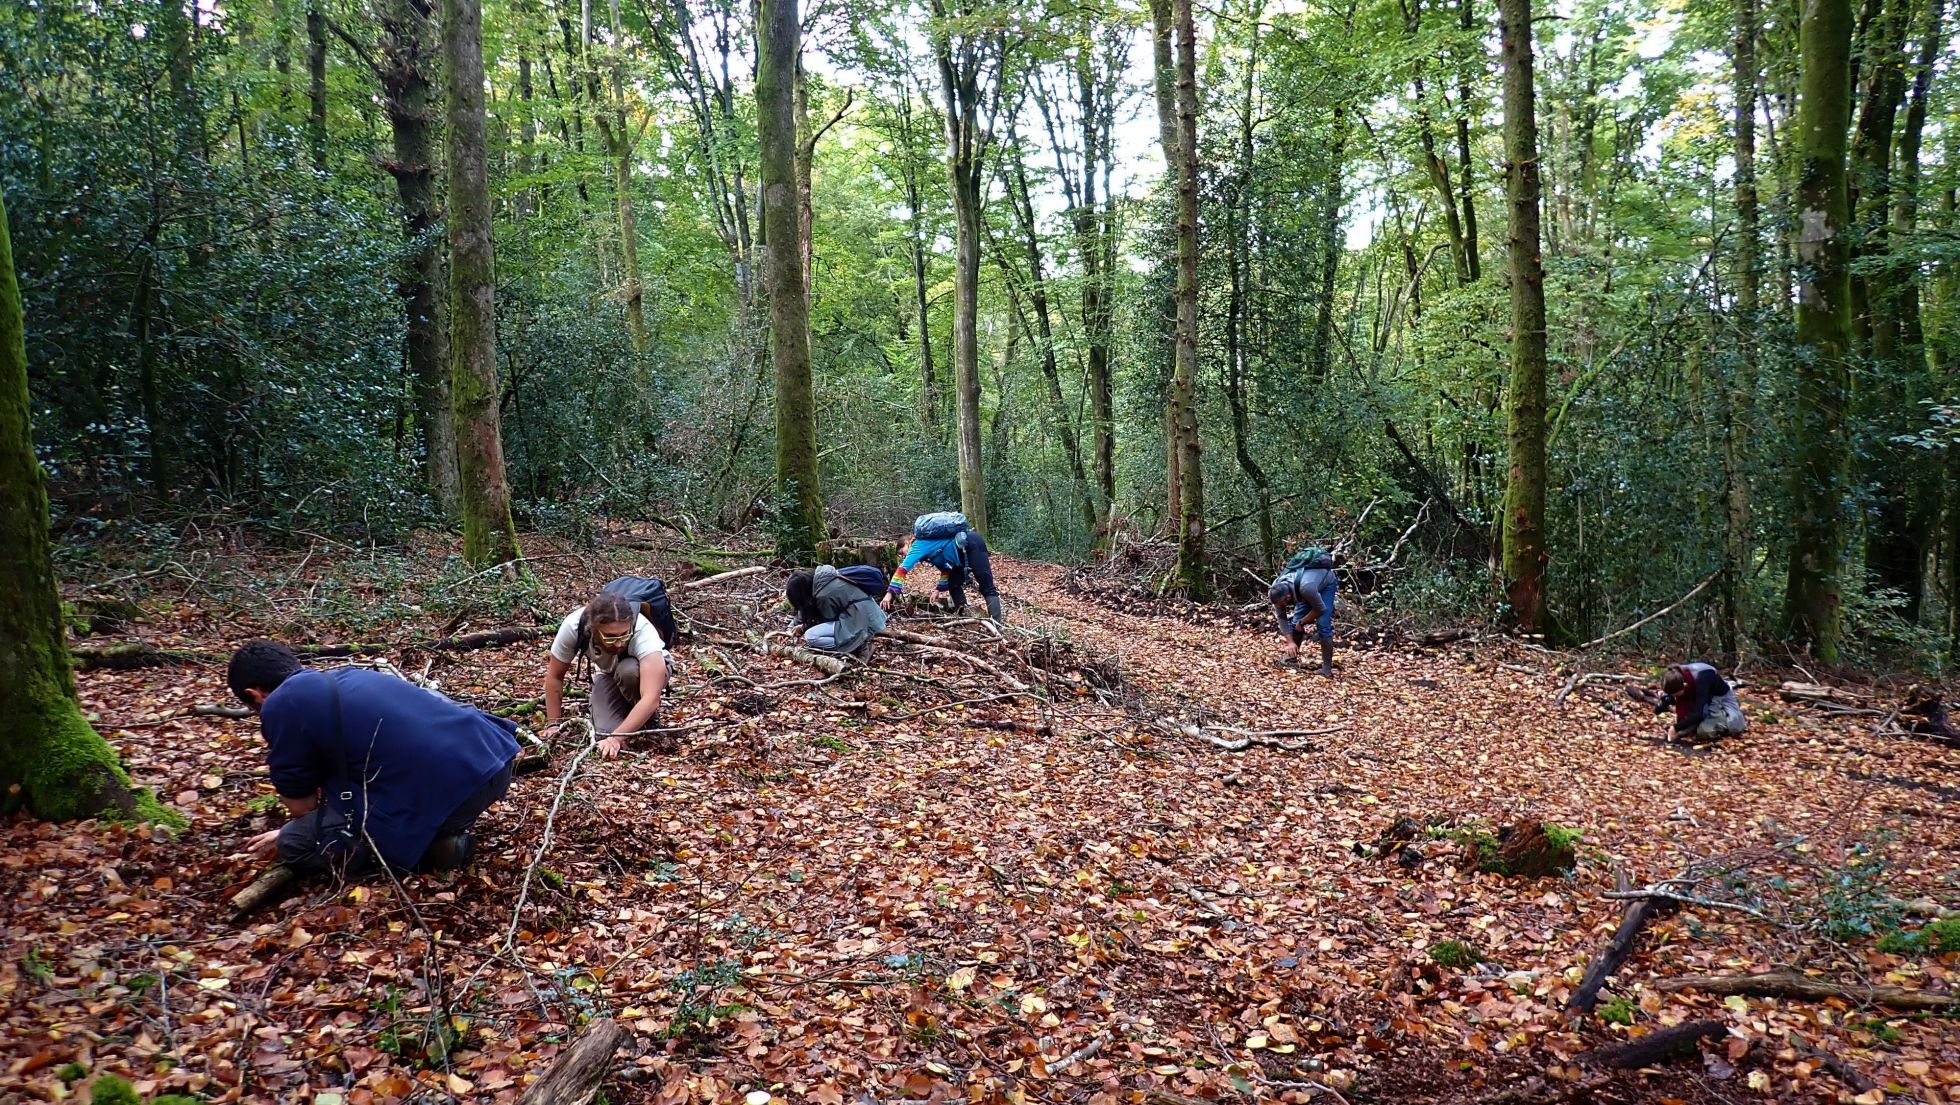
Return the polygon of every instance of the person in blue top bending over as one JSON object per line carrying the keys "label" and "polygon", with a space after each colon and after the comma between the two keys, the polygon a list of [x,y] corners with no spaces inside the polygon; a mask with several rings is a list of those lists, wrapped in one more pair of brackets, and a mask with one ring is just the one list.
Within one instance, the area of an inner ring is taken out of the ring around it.
{"label": "person in blue top bending over", "polygon": [[1280,663],[1287,666],[1297,666],[1308,626],[1313,626],[1319,639],[1321,656],[1320,675],[1332,677],[1333,639],[1333,616],[1337,587],[1333,557],[1323,549],[1313,547],[1296,552],[1289,559],[1283,571],[1269,586],[1269,601],[1273,606],[1285,653]]}
{"label": "person in blue top bending over", "polygon": [[957,512],[934,512],[915,519],[913,535],[890,582],[888,593],[882,604],[888,611],[894,598],[902,593],[910,569],[923,562],[938,568],[942,575],[939,588],[947,593],[954,611],[963,611],[966,605],[965,585],[970,575],[985,601],[989,617],[996,621],[1004,620],[1003,609],[992,570],[988,547],[982,535],[969,527],[965,516]]}
{"label": "person in blue top bending over", "polygon": [[286,825],[251,839],[253,852],[276,851],[282,861],[302,873],[356,877],[377,871],[377,859],[397,869],[441,870],[464,866],[474,854],[470,828],[487,808],[507,792],[518,747],[513,722],[478,711],[392,675],[366,669],[308,670],[281,641],[261,640],[242,645],[229,660],[227,679],[234,694],[260,718],[271,782],[292,818]]}

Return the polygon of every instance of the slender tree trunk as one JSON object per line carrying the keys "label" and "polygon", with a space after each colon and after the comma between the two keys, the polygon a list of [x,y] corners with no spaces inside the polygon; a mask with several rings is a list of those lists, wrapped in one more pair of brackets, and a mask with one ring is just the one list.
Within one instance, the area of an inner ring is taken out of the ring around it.
{"label": "slender tree trunk", "polygon": [[446,73],[447,227],[450,250],[450,388],[456,426],[465,559],[474,566],[512,561],[520,555],[511,514],[501,438],[498,369],[496,353],[495,275],[487,168],[480,8],[477,0],[442,0],[442,41]]}
{"label": "slender tree trunk", "polygon": [[1498,0],[1503,68],[1507,200],[1510,208],[1509,261],[1512,360],[1507,405],[1509,460],[1503,519],[1503,574],[1512,615],[1526,633],[1542,632],[1547,626],[1545,520],[1547,458],[1545,429],[1547,353],[1546,314],[1540,241],[1540,179],[1533,74],[1531,0]]}
{"label": "slender tree trunk", "polygon": [[928,290],[928,255],[921,192],[916,170],[908,166],[905,173],[914,289],[914,306],[917,322],[921,380],[920,411],[921,426],[937,440],[940,401],[933,357]]}
{"label": "slender tree trunk", "polygon": [[143,814],[113,751],[86,722],[77,701],[51,559],[48,503],[32,437],[21,302],[13,264],[4,198],[0,198],[0,702],[0,794],[17,785],[30,813],[53,820],[92,816],[112,809],[128,817]]}
{"label": "slender tree trunk", "polygon": [[1170,403],[1179,456],[1180,506],[1178,518],[1178,554],[1174,575],[1186,594],[1201,596],[1207,593],[1203,473],[1196,401],[1198,306],[1198,196],[1196,42],[1192,0],[1176,0],[1178,146],[1175,158],[1178,212],[1177,340]]}
{"label": "slender tree trunk", "polygon": [[384,90],[383,104],[392,132],[393,158],[385,167],[394,179],[401,208],[403,238],[407,249],[406,263],[397,277],[396,290],[406,312],[404,348],[412,388],[426,485],[442,516],[453,521],[461,519],[453,412],[450,401],[443,296],[443,244],[438,232],[434,136],[435,91],[432,78],[441,63],[427,29],[434,22],[428,0],[384,0],[375,7],[380,34],[376,76]]}
{"label": "slender tree trunk", "polygon": [[[1893,256],[1893,228],[1904,238],[1914,229],[1930,69],[1937,55],[1943,4],[1935,0],[1918,13],[1925,25],[1909,80],[1903,51],[1914,14],[1903,0],[1892,0],[1882,19],[1884,54],[1872,57],[1870,88],[1858,131],[1870,139],[1853,145],[1854,176],[1871,181],[1858,195],[1861,266],[1854,266],[1853,309],[1869,317],[1870,386],[1864,407],[1875,428],[1866,462],[1877,505],[1867,532],[1867,563],[1872,584],[1904,596],[1899,615],[1909,623],[1917,623],[1925,588],[1925,560],[1937,515],[1936,468],[1924,451],[1899,443],[1896,438],[1913,430],[1923,418],[1918,402],[1932,393],[1919,314],[1919,277],[1910,259]],[[1911,96],[1895,162],[1890,144],[1897,107],[1906,100],[1909,83]]]}
{"label": "slender tree trunk", "polygon": [[1079,112],[1082,120],[1081,197],[1073,218],[1082,269],[1081,309],[1087,352],[1087,370],[1092,428],[1091,448],[1096,485],[1106,505],[1115,501],[1113,385],[1111,371],[1113,320],[1110,299],[1107,238],[1113,233],[1109,220],[1098,209],[1097,179],[1110,157],[1106,118],[1112,109],[1098,79],[1089,46],[1095,36],[1085,13],[1083,41],[1078,47],[1075,61]]}
{"label": "slender tree trunk", "polygon": [[[1250,305],[1251,253],[1255,140],[1255,120],[1259,38],[1255,33],[1250,39],[1239,108],[1238,165],[1234,175],[1228,231],[1228,289],[1225,387],[1230,415],[1235,457],[1253,490],[1263,563],[1272,563],[1276,554],[1276,536],[1272,519],[1270,481],[1251,451],[1247,392],[1251,385],[1249,336],[1245,333]],[[1250,26],[1257,28],[1264,14],[1264,0],[1254,0],[1247,11]]]}
{"label": "slender tree trunk", "polygon": [[973,32],[964,32],[956,49],[954,32],[944,25],[950,16],[942,0],[932,0],[932,10],[940,24],[933,33],[935,60],[941,76],[947,149],[947,165],[955,222],[955,260],[953,346],[958,473],[963,511],[975,530],[988,533],[986,478],[981,435],[979,354],[977,325],[986,124],[983,97],[997,96],[998,88],[983,88],[983,72],[999,64],[998,51]]}
{"label": "slender tree trunk", "polygon": [[1343,190],[1342,160],[1349,126],[1345,109],[1337,104],[1332,111],[1334,135],[1330,148],[1329,169],[1323,182],[1319,215],[1319,297],[1315,319],[1308,337],[1306,363],[1315,380],[1321,385],[1327,384],[1332,376],[1334,333],[1334,305],[1339,264],[1345,250],[1345,234],[1342,220]]}
{"label": "slender tree trunk", "polygon": [[807,563],[825,534],[819,469],[816,414],[811,359],[797,162],[798,134],[795,105],[801,30],[797,0],[760,0],[760,46],[756,84],[764,246],[771,325],[771,353],[775,377],[778,499],[777,547],[779,556],[796,563]]}
{"label": "slender tree trunk", "polygon": [[[1470,64],[1459,60],[1459,79],[1456,128],[1460,198],[1464,237],[1464,248],[1470,282],[1474,283],[1481,278],[1480,245],[1474,193],[1475,183],[1471,145],[1471,127],[1470,118],[1473,83]],[[1479,69],[1485,56],[1480,45],[1472,38],[1475,26],[1471,0],[1458,0],[1459,27],[1467,41],[1464,46],[1466,54],[1479,60]]]}
{"label": "slender tree trunk", "polygon": [[1850,57],[1852,14],[1849,0],[1804,0],[1801,23],[1801,86],[1795,143],[1800,164],[1796,196],[1798,287],[1793,484],[1793,529],[1783,619],[1784,633],[1796,643],[1808,644],[1821,661],[1835,663],[1839,653],[1842,542],[1840,517],[1846,455],[1842,412],[1849,393],[1848,360],[1852,335],[1847,232],[1850,212],[1846,176],[1846,137],[1850,113]]}
{"label": "slender tree trunk", "polygon": [[1733,336],[1739,352],[1730,379],[1726,412],[1724,465],[1726,489],[1724,554],[1720,641],[1724,666],[1732,671],[1739,663],[1742,644],[1747,638],[1746,586],[1753,555],[1750,521],[1751,500],[1749,431],[1753,424],[1757,378],[1756,335],[1761,325],[1759,294],[1761,263],[1755,164],[1755,128],[1758,69],[1755,46],[1758,31],[1756,0],[1738,0],[1733,62],[1735,149],[1734,181],[1737,234],[1736,312],[1739,324]]}
{"label": "slender tree trunk", "polygon": [[1080,444],[1060,382],[1049,290],[1037,222],[1018,132],[1010,118],[1009,135],[1012,152],[1006,175],[1008,198],[1021,239],[1028,268],[1028,301],[1033,313],[1033,340],[1037,343],[1045,389],[1053,417],[1047,420],[1063,448],[1071,472],[1072,490],[1084,522],[1085,532],[1093,537],[1098,525],[1098,514],[1081,453]]}
{"label": "slender tree trunk", "polygon": [[326,63],[327,34],[325,17],[319,6],[319,0],[313,0],[307,7],[306,16],[308,72],[309,76],[308,97],[309,110],[306,131],[306,139],[310,162],[316,172],[324,173],[327,169],[326,139],[327,135]]}
{"label": "slender tree trunk", "polygon": [[[1153,85],[1160,141],[1166,161],[1167,178],[1173,183],[1180,168],[1176,153],[1180,148],[1176,82],[1175,22],[1173,0],[1149,0],[1152,19]],[[1174,413],[1175,399],[1167,395],[1164,422],[1164,442],[1166,454],[1166,508],[1164,519],[1166,530],[1175,535],[1182,516],[1182,489],[1180,438]],[[1159,305],[1159,321],[1175,366],[1179,303],[1174,280]],[[1175,272],[1178,246],[1167,242],[1168,257]]]}

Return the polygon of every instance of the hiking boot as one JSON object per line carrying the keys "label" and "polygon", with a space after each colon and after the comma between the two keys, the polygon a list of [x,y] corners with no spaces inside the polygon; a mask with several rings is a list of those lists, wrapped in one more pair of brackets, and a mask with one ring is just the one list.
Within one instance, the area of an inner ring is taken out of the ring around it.
{"label": "hiking boot", "polygon": [[1320,640],[1321,661],[1319,672],[1321,676],[1331,678],[1333,672],[1332,668],[1333,656],[1333,642],[1329,640]]}
{"label": "hiking boot", "polygon": [[474,854],[474,842],[472,834],[466,833],[438,837],[425,852],[421,865],[425,870],[435,872],[460,869],[470,862]]}

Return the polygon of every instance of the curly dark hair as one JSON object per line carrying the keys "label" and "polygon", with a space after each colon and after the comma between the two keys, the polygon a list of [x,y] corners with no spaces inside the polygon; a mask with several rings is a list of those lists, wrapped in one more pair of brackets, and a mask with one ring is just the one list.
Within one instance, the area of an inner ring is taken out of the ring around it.
{"label": "curly dark hair", "polygon": [[251,641],[237,649],[230,659],[227,671],[227,682],[235,696],[249,704],[245,691],[251,689],[269,694],[285,682],[289,677],[303,669],[302,663],[286,643],[270,639]]}

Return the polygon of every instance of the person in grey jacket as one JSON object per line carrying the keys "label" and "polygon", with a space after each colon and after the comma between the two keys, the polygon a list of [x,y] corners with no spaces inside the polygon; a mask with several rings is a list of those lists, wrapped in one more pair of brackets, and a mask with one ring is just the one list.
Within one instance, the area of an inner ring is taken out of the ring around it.
{"label": "person in grey jacket", "polygon": [[812,647],[837,652],[853,652],[886,627],[887,617],[877,600],[833,566],[820,564],[813,572],[795,572],[787,581],[786,594],[800,624],[806,626],[803,636],[804,642]]}

